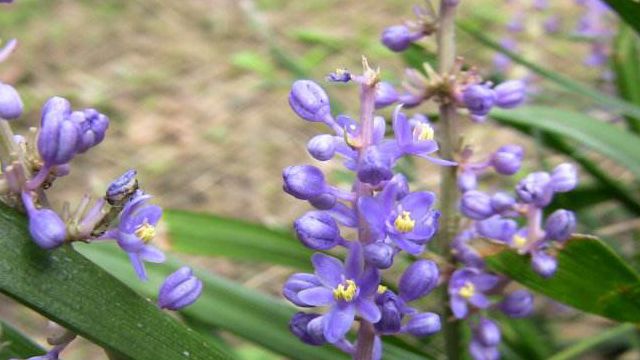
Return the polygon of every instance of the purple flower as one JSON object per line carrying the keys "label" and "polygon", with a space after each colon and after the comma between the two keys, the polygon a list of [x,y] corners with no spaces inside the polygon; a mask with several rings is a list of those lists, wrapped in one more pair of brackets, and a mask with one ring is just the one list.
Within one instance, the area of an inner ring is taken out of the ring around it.
{"label": "purple flower", "polygon": [[381,314],[380,320],[374,324],[377,331],[383,334],[392,334],[400,332],[402,324],[402,320],[405,314],[406,307],[402,299],[390,290],[387,290],[382,293],[377,295],[375,298],[375,304],[379,307]]}
{"label": "purple flower", "polygon": [[375,267],[364,265],[361,244],[352,242],[345,265],[335,258],[324,254],[317,253],[312,256],[312,261],[315,271],[315,277],[322,285],[302,290],[296,296],[301,302],[310,306],[331,306],[331,310],[324,317],[324,336],[328,342],[333,343],[343,338],[350,328],[355,318],[356,312],[366,320],[372,323],[378,322],[381,315],[371,296],[375,293],[380,282],[380,275]]}
{"label": "purple flower", "polygon": [[462,95],[462,101],[469,110],[471,114],[478,116],[484,116],[488,114],[496,99],[496,95],[495,91],[484,85],[472,85],[465,89]]}
{"label": "purple flower", "polygon": [[392,104],[398,101],[399,96],[393,85],[387,82],[381,82],[377,84],[376,92],[375,107],[378,109],[383,108]]}
{"label": "purple flower", "polygon": [[530,292],[523,290],[518,290],[506,296],[504,300],[500,303],[499,307],[507,316],[516,318],[528,316],[533,310],[534,297]]}
{"label": "purple flower", "polygon": [[306,200],[317,197],[323,194],[325,190],[325,180],[324,175],[320,169],[314,166],[308,165],[301,165],[299,166],[289,166],[284,169],[282,174],[284,183],[283,188],[284,191],[299,199]]}
{"label": "purple flower", "polygon": [[411,44],[413,42],[419,39],[425,35],[418,33],[413,33],[409,27],[405,25],[395,25],[385,29],[381,36],[381,41],[386,47],[395,52],[401,52],[407,49]]}
{"label": "purple flower", "polygon": [[294,227],[297,237],[305,246],[315,250],[328,250],[334,247],[339,243],[340,237],[340,232],[337,224],[334,218],[324,211],[311,211],[304,214],[294,222]]}
{"label": "purple flower", "polygon": [[417,255],[423,251],[426,244],[436,232],[440,212],[430,209],[435,199],[435,195],[430,192],[414,192],[396,202],[394,191],[390,191],[385,188],[377,197],[361,197],[358,205],[362,214],[368,222],[370,228],[379,240],[383,240],[388,236],[397,246],[411,254]]}
{"label": "purple flower", "polygon": [[472,339],[469,346],[469,352],[474,360],[496,360],[500,359],[500,354],[498,348],[495,346],[487,346],[483,344],[475,339]]}
{"label": "purple flower", "polygon": [[474,330],[474,338],[481,342],[485,346],[496,346],[499,344],[501,337],[501,333],[499,328],[496,323],[485,317],[480,317],[477,325]]}
{"label": "purple flower", "polygon": [[491,205],[491,197],[487,194],[477,190],[471,190],[464,193],[460,199],[459,205],[459,209],[462,214],[470,218],[477,220],[483,220],[493,215],[494,211]]}
{"label": "purple flower", "polygon": [[77,153],[85,153],[88,149],[97,145],[104,139],[106,131],[109,125],[109,119],[104,115],[99,113],[93,109],[87,109],[82,112],[73,112],[80,115],[76,117],[72,116],[71,120],[75,120],[79,130],[79,138],[76,149]]}
{"label": "purple flower", "polygon": [[491,206],[494,212],[499,213],[512,209],[513,205],[515,205],[515,199],[508,194],[503,192],[498,192],[491,196]]}
{"label": "purple flower", "polygon": [[46,102],[42,110],[41,129],[38,139],[38,151],[44,162],[46,167],[65,164],[71,160],[76,153],[76,149],[79,138],[80,132],[77,124],[70,119],[71,109],[69,102],[63,98],[57,97],[53,97]]}
{"label": "purple flower", "polygon": [[404,301],[409,302],[416,300],[423,297],[429,293],[437,286],[439,278],[439,271],[435,262],[428,260],[418,260],[411,264],[405,271],[401,277],[399,283],[399,292],[400,296]]}
{"label": "purple flower", "polygon": [[441,330],[441,323],[439,315],[434,313],[419,313],[417,314],[411,315],[409,321],[401,328],[402,332],[408,333],[412,335],[422,337],[434,334]]}
{"label": "purple flower", "polygon": [[382,242],[378,241],[368,245],[364,249],[364,253],[365,259],[367,263],[371,264],[380,269],[387,269],[391,267],[393,263],[395,252],[394,248],[392,246]]}
{"label": "purple flower", "polygon": [[458,187],[460,191],[464,193],[464,192],[472,190],[477,186],[477,176],[475,172],[470,170],[464,170],[458,177]]}
{"label": "purple flower", "polygon": [[118,245],[129,254],[130,260],[138,276],[143,280],[147,280],[146,271],[143,264],[143,260],[145,261],[159,263],[165,261],[165,256],[163,252],[154,246],[150,244],[155,235],[155,227],[157,223],[162,215],[162,210],[159,206],[147,204],[151,196],[138,191],[130,201],[126,203],[121,214],[121,218],[120,223],[117,229],[109,231],[102,236],[106,238],[111,237],[117,239]]}
{"label": "purple flower", "polygon": [[136,177],[137,171],[133,169],[130,169],[111,183],[108,187],[106,193],[106,198],[110,205],[119,204],[124,200],[133,195],[138,188],[138,183]]}
{"label": "purple flower", "polygon": [[502,218],[500,215],[495,215],[476,223],[476,228],[479,235],[489,238],[506,242],[508,242],[518,230],[518,224],[514,220]]}
{"label": "purple flower", "polygon": [[334,136],[329,134],[321,134],[315,136],[309,141],[307,145],[307,149],[310,155],[316,159],[322,161],[326,161],[331,159],[334,155],[336,150]]}
{"label": "purple flower", "polygon": [[516,188],[516,192],[520,198],[525,203],[532,204],[538,207],[543,207],[548,205],[553,198],[554,191],[551,182],[551,176],[545,172],[535,172],[528,175],[517,184]]}
{"label": "purple flower", "polygon": [[551,186],[555,192],[567,192],[572,190],[576,187],[578,180],[576,167],[573,165],[568,163],[564,163],[555,167],[552,173],[551,178]]}
{"label": "purple flower", "polygon": [[59,247],[63,244],[67,237],[66,225],[58,215],[53,211],[49,209],[37,209],[34,204],[32,197],[28,192],[23,192],[22,197],[23,203],[28,214],[29,220],[29,231],[35,243],[42,248],[49,250]]}
{"label": "purple flower", "polygon": [[18,92],[11,85],[0,83],[0,117],[6,119],[12,119],[20,117],[22,115],[24,106],[21,98]]}
{"label": "purple flower", "polygon": [[165,279],[160,289],[158,299],[158,307],[162,309],[176,310],[180,310],[192,304],[201,296],[203,285],[201,280],[194,276],[190,267],[184,266],[173,273]]}
{"label": "purple flower", "polygon": [[369,146],[362,156],[360,168],[357,173],[358,179],[363,182],[373,185],[377,185],[384,181],[390,180],[394,176],[392,168],[394,160],[391,153],[385,151],[377,146]]}
{"label": "purple flower", "polygon": [[548,278],[552,277],[555,272],[557,267],[557,263],[556,259],[552,256],[548,254],[544,250],[540,250],[532,252],[532,267],[541,277]]}
{"label": "purple flower", "polygon": [[519,171],[522,165],[523,151],[522,147],[517,145],[506,145],[501,147],[491,155],[491,164],[498,173],[505,175],[512,175]]}
{"label": "purple flower", "polygon": [[310,345],[317,346],[327,343],[326,339],[324,338],[323,325],[323,318],[317,314],[308,314],[303,312],[299,312],[294,315],[289,324],[290,331],[301,341]]}
{"label": "purple flower", "polygon": [[310,307],[310,305],[306,303],[299,299],[298,295],[301,291],[312,288],[317,287],[322,285],[315,275],[306,273],[296,273],[291,276],[285,283],[283,287],[282,293],[285,298],[297,306],[302,307]]}
{"label": "purple flower", "polygon": [[473,268],[464,268],[455,271],[450,279],[448,291],[450,296],[451,301],[450,305],[453,313],[457,318],[461,319],[467,316],[468,312],[468,303],[478,308],[484,309],[490,305],[489,300],[484,292],[493,288],[499,281],[498,277],[485,273],[480,270]]}
{"label": "purple flower", "polygon": [[297,80],[292,86],[289,96],[289,103],[292,109],[295,111],[297,115],[306,120],[314,122],[322,122],[331,116],[330,111],[330,104],[329,99],[325,91],[319,85],[312,81],[308,80]]}
{"label": "purple flower", "polygon": [[553,212],[547,219],[545,223],[545,234],[548,239],[559,241],[567,240],[575,230],[576,226],[576,219],[574,213],[568,210],[560,209]]}
{"label": "purple flower", "polygon": [[500,84],[493,88],[495,92],[495,105],[502,108],[508,109],[513,108],[521,104],[525,99],[526,92],[526,88],[525,83],[519,80],[511,80]]}

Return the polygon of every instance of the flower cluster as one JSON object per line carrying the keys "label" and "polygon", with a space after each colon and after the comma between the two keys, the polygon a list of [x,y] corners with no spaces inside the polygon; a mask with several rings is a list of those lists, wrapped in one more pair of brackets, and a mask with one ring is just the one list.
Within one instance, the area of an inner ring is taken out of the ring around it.
{"label": "flower cluster", "polygon": [[[293,84],[289,97],[289,103],[298,116],[308,121],[325,123],[333,133],[317,135],[308,142],[308,154],[320,161],[328,161],[338,154],[346,168],[355,173],[355,180],[350,190],[342,189],[328,184],[321,169],[311,165],[290,166],[283,170],[284,191],[299,199],[307,201],[317,209],[308,212],[295,221],[294,229],[301,243],[310,249],[327,251],[340,246],[348,251],[344,264],[337,258],[321,253],[313,255],[314,274],[298,273],[289,278],[283,288],[283,295],[295,305],[307,308],[328,307],[329,311],[323,314],[301,312],[295,315],[290,324],[291,331],[303,342],[313,345],[330,343],[355,356],[365,350],[377,360],[381,357],[380,336],[401,333],[424,336],[440,331],[440,317],[432,312],[421,313],[408,304],[429,294],[439,283],[439,269],[431,260],[417,260],[405,270],[400,279],[397,294],[381,284],[381,271],[392,267],[396,256],[403,251],[415,255],[421,254],[438,229],[439,212],[432,208],[436,195],[427,191],[411,192],[404,176],[394,172],[393,167],[398,159],[406,155],[413,155],[446,167],[455,163],[432,156],[438,149],[433,130],[428,120],[422,117],[407,118],[399,105],[393,114],[392,123],[394,137],[386,138],[386,123],[383,117],[374,115],[377,100],[389,88],[378,80],[378,74],[364,61],[364,75],[353,75],[343,70],[328,77],[335,81],[354,82],[360,85],[362,102],[360,121],[355,121],[345,115],[332,117],[328,95],[318,84],[309,80],[299,80]],[[370,348],[356,347],[345,337],[356,319],[360,321],[359,342],[370,340]],[[358,240],[348,240],[341,235],[340,227],[357,230]]]}

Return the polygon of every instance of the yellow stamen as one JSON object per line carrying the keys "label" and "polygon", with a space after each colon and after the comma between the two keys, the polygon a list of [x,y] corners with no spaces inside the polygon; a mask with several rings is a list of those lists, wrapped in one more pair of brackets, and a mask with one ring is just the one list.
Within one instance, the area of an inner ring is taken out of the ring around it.
{"label": "yellow stamen", "polygon": [[475,289],[474,285],[471,282],[467,282],[459,291],[459,295],[467,299],[471,298],[475,293]]}
{"label": "yellow stamen", "polygon": [[410,216],[410,212],[408,211],[403,211],[402,213],[398,215],[394,223],[394,225],[399,232],[405,233],[409,232],[413,230],[415,225],[415,220],[412,220]]}
{"label": "yellow stamen", "polygon": [[427,140],[433,140],[434,138],[434,131],[432,127],[428,124],[426,123],[422,123],[424,124],[417,125],[414,129],[414,133],[419,138],[417,139],[422,141]]}
{"label": "yellow stamen", "polygon": [[382,294],[387,291],[388,288],[387,287],[383,285],[379,285],[377,291],[378,294]]}
{"label": "yellow stamen", "polygon": [[513,242],[514,246],[519,248],[524,246],[527,242],[527,240],[526,238],[519,235],[514,235],[513,240]]}
{"label": "yellow stamen", "polygon": [[337,300],[343,300],[348,302],[352,301],[356,294],[357,290],[357,286],[353,280],[346,280],[346,288],[343,284],[339,284],[333,291],[334,298]]}
{"label": "yellow stamen", "polygon": [[155,227],[149,223],[145,223],[139,227],[135,232],[136,236],[146,243],[150,242],[154,237],[155,235]]}

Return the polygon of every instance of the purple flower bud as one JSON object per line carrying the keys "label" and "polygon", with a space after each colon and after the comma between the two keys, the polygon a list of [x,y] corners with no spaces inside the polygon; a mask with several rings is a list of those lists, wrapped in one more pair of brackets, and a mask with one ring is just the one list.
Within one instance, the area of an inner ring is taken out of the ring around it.
{"label": "purple flower bud", "polygon": [[336,82],[341,82],[345,83],[350,81],[352,78],[350,72],[344,69],[337,69],[336,71],[329,74],[328,79],[329,81]]}
{"label": "purple flower bud", "polygon": [[517,290],[510,294],[505,297],[505,298],[499,306],[501,311],[503,311],[507,316],[516,318],[528,316],[533,310],[534,299],[533,295],[529,292],[524,290]]}
{"label": "purple flower bud", "polygon": [[65,224],[59,216],[53,211],[49,209],[35,209],[29,212],[29,230],[32,237],[38,246],[48,250],[56,248],[63,244],[67,236],[66,228]]}
{"label": "purple flower bud", "polygon": [[491,206],[495,213],[501,213],[511,209],[515,203],[515,199],[508,194],[503,192],[499,192],[494,194],[491,198]]}
{"label": "purple flower bud", "polygon": [[201,296],[203,285],[202,281],[193,275],[191,268],[184,266],[167,277],[161,286],[158,297],[158,307],[162,309],[176,310],[180,310],[192,304]]}
{"label": "purple flower bud", "polygon": [[394,257],[395,253],[393,247],[387,244],[380,242],[376,242],[365,246],[364,251],[365,260],[369,263],[380,269],[386,269],[390,268],[393,264]]}
{"label": "purple flower bud", "polygon": [[506,175],[512,175],[519,171],[522,164],[523,150],[521,146],[513,145],[506,145],[499,148],[491,157],[491,164],[497,172]]}
{"label": "purple flower bud", "polygon": [[310,345],[318,346],[326,343],[323,333],[322,326],[322,317],[317,314],[308,314],[303,312],[299,312],[294,315],[289,324],[290,331],[303,342]]}
{"label": "purple flower bud", "polygon": [[46,166],[62,165],[70,161],[76,153],[76,148],[79,138],[79,130],[76,124],[69,119],[71,112],[69,101],[59,97],[53,97],[47,101],[43,108],[41,124],[42,128],[38,140],[38,150]]}
{"label": "purple flower bud", "polygon": [[325,161],[329,160],[334,157],[335,151],[335,146],[334,137],[329,134],[322,134],[314,136],[307,144],[307,149],[310,155],[316,159],[321,161]]}
{"label": "purple flower bud", "polygon": [[395,199],[398,200],[402,199],[410,193],[409,185],[405,176],[401,174],[396,174],[384,187],[394,186],[396,194]]}
{"label": "purple flower bud", "polygon": [[546,220],[545,227],[546,237],[551,240],[562,241],[568,239],[575,230],[576,226],[576,219],[574,213],[568,210],[560,209],[553,212]]}
{"label": "purple flower bud", "polygon": [[474,339],[470,342],[469,347],[469,352],[471,356],[474,360],[500,360],[500,354],[498,348],[494,346],[488,346],[490,347],[485,346],[480,342]]}
{"label": "purple flower bud", "polygon": [[306,120],[314,122],[320,122],[325,120],[330,114],[330,104],[329,99],[325,91],[319,85],[312,81],[308,80],[297,80],[292,86],[289,96],[289,103],[291,107],[297,115]]}
{"label": "purple flower bud", "polygon": [[557,263],[556,259],[552,256],[542,251],[537,251],[532,253],[532,265],[534,270],[541,276],[545,278],[552,277],[555,272],[557,267]]}
{"label": "purple flower bud", "polygon": [[418,260],[408,267],[400,278],[399,287],[399,292],[400,296],[404,301],[409,302],[421,298],[429,293],[438,285],[439,275],[439,271],[435,262],[428,260]]}
{"label": "purple flower bud", "polygon": [[375,324],[375,328],[381,333],[386,334],[391,334],[400,332],[403,315],[401,310],[403,306],[402,300],[397,297],[397,295],[390,291],[386,291],[382,294],[376,296],[375,301],[380,310],[381,315],[380,321]]}
{"label": "purple flower bud", "polygon": [[327,210],[331,209],[336,205],[337,201],[336,197],[332,194],[324,193],[317,197],[308,200],[311,205],[320,210]]}
{"label": "purple flower bud", "polygon": [[326,212],[320,211],[309,211],[299,218],[294,223],[294,228],[297,236],[303,245],[314,250],[328,250],[336,246],[340,237],[340,232],[337,224],[334,218]]}
{"label": "purple flower bud", "polygon": [[423,95],[418,95],[408,92],[407,93],[403,93],[399,95],[399,97],[398,102],[402,104],[403,104],[404,109],[412,108],[417,106],[421,104],[425,99]]}
{"label": "purple flower bud", "polygon": [[301,291],[322,285],[318,280],[313,274],[300,273],[296,273],[291,276],[285,283],[283,287],[282,293],[285,298],[297,306],[302,307],[310,307],[312,306],[304,302],[298,298],[298,295]]}
{"label": "purple flower bud", "polygon": [[386,47],[395,52],[401,52],[405,50],[410,46],[412,42],[423,36],[421,35],[412,33],[410,28],[405,25],[395,25],[385,29],[381,36],[381,41]]}
{"label": "purple flower bud", "polygon": [[521,104],[525,99],[526,91],[526,87],[524,82],[517,80],[511,80],[500,84],[494,87],[495,95],[495,105],[499,107],[508,109],[513,108]]}
{"label": "purple flower bud", "polygon": [[572,190],[576,187],[578,179],[577,176],[577,170],[575,166],[566,162],[555,167],[552,173],[551,178],[551,185],[554,191],[559,192],[567,192]]}
{"label": "purple flower bud", "polygon": [[138,188],[138,183],[136,179],[137,171],[133,169],[130,169],[111,183],[108,187],[106,193],[106,200],[112,205],[116,204],[120,204],[134,194]]}
{"label": "purple flower bud", "polygon": [[398,101],[399,96],[393,85],[387,82],[379,82],[376,89],[375,107],[378,109],[388,106]]}
{"label": "purple flower bud", "polygon": [[488,347],[492,346],[496,346],[500,343],[501,334],[500,330],[496,323],[486,318],[482,317],[479,321],[478,325],[475,330],[476,339],[484,345]]}
{"label": "purple flower bud", "polygon": [[387,181],[393,177],[392,164],[392,160],[389,156],[383,152],[376,146],[371,146],[366,149],[361,161],[361,166],[357,174],[359,180],[372,185],[376,185],[383,181]]}
{"label": "purple flower bud", "polygon": [[402,331],[410,334],[416,336],[421,337],[431,335],[436,333],[441,330],[441,323],[439,315],[432,313],[419,313],[411,316],[408,322],[402,327]]}
{"label": "purple flower bud", "polygon": [[494,211],[491,205],[491,197],[487,194],[483,192],[475,190],[471,190],[464,193],[460,199],[459,208],[462,214],[470,218],[477,220],[483,220],[493,215]]}
{"label": "purple flower bud", "polygon": [[473,85],[464,90],[462,101],[472,114],[478,116],[484,116],[488,114],[496,98],[496,93],[488,87],[483,85]]}
{"label": "purple flower bud", "polygon": [[494,216],[476,223],[476,229],[480,235],[486,237],[507,242],[515,234],[518,229],[518,225],[513,219],[505,219],[498,215],[494,215]]}
{"label": "purple flower bud", "polygon": [[20,117],[22,115],[24,106],[20,96],[16,90],[11,85],[0,83],[0,117],[6,119],[12,119]]}
{"label": "purple flower bud", "polygon": [[283,190],[298,199],[307,200],[318,197],[324,193],[325,189],[325,179],[321,170],[315,166],[307,165],[301,165],[297,166],[288,166],[283,171],[283,178],[284,182],[283,186]]}
{"label": "purple flower bud", "polygon": [[81,115],[78,120],[81,120],[77,123],[80,134],[76,149],[78,153],[84,153],[90,148],[102,142],[109,124],[109,119],[104,115],[99,113],[93,109],[87,109],[82,112],[76,112],[72,113],[72,118],[75,113],[79,113]]}
{"label": "purple flower bud", "polygon": [[533,204],[539,207],[547,206],[551,201],[553,197],[553,190],[551,186],[551,176],[545,172],[535,172],[528,175],[517,184],[516,191],[519,197],[524,203]]}
{"label": "purple flower bud", "polygon": [[458,178],[458,187],[461,192],[467,192],[465,191],[473,190],[477,185],[477,177],[475,173],[476,172],[470,171],[463,171]]}

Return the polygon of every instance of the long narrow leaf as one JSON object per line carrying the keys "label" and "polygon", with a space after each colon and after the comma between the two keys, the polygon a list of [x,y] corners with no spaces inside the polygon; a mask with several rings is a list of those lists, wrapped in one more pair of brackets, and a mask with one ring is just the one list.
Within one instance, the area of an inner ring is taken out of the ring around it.
{"label": "long narrow leaf", "polygon": [[0,322],[0,359],[21,358],[27,358],[39,355],[43,355],[46,351],[26,336],[6,323],[4,322]]}
{"label": "long narrow leaf", "polygon": [[[618,35],[615,41],[615,50],[612,55],[612,62],[618,93],[623,99],[640,106],[640,43],[639,39],[628,26],[621,24],[619,28]],[[637,133],[640,132],[640,118],[636,117],[626,116],[630,129]]]}
{"label": "long narrow leaf", "polygon": [[573,359],[582,354],[595,347],[612,340],[617,339],[627,334],[632,334],[637,326],[630,324],[622,324],[604,331],[600,333],[577,342],[546,360],[566,360]]}
{"label": "long narrow leaf", "polygon": [[640,34],[640,21],[637,20],[640,19],[640,3],[634,0],[604,0],[621,18],[639,34]]}

